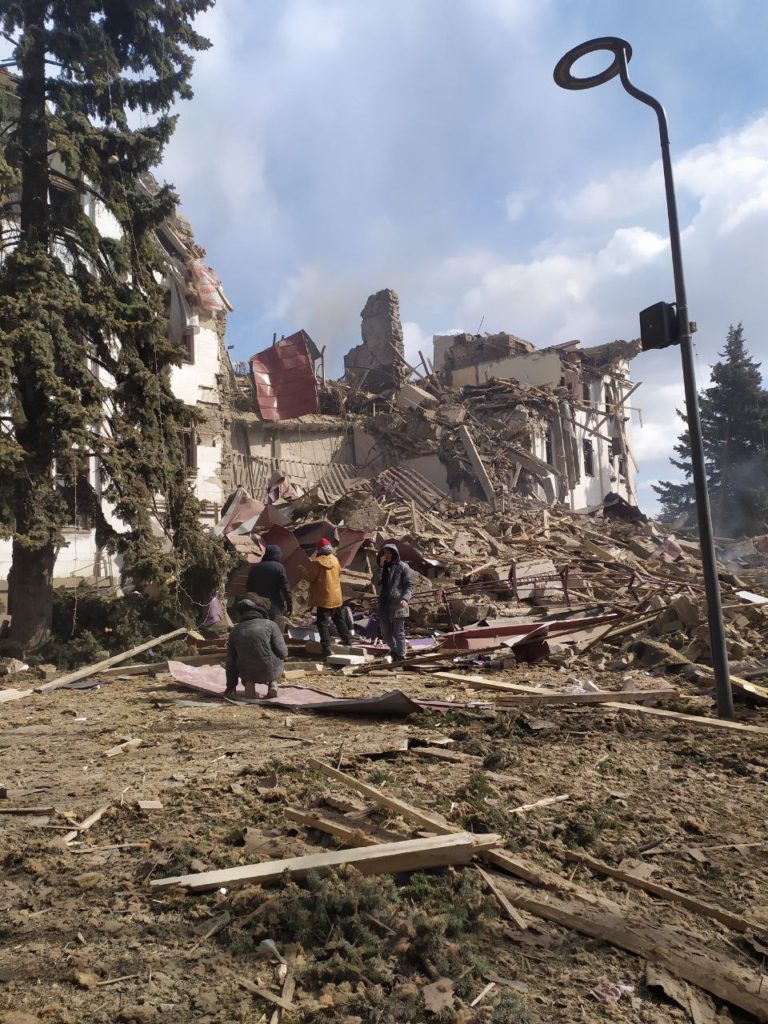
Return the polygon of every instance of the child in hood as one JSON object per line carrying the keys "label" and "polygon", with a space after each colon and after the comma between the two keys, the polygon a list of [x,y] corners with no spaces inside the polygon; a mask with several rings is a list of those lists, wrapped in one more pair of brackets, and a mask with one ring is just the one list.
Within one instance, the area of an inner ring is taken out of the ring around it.
{"label": "child in hood", "polygon": [[316,552],[306,572],[310,587],[310,604],[316,607],[316,620],[322,648],[322,657],[327,658],[330,654],[330,624],[332,620],[344,645],[351,646],[352,640],[347,621],[342,611],[341,568],[328,539],[322,538],[316,543]]}
{"label": "child in hood", "polygon": [[382,638],[389,647],[395,660],[400,661],[405,660],[406,652],[405,621],[409,614],[409,602],[413,594],[414,587],[412,574],[407,563],[401,560],[399,550],[395,544],[387,543],[377,553],[377,568],[375,582],[379,589],[378,613],[379,617],[379,626]]}

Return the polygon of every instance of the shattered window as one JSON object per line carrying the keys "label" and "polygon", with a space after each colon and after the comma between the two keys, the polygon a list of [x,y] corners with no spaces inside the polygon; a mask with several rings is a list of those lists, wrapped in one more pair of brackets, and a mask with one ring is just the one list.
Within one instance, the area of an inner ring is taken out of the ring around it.
{"label": "shattered window", "polygon": [[180,433],[184,466],[189,471],[193,471],[197,469],[197,440],[195,431],[191,428],[184,428]]}
{"label": "shattered window", "polygon": [[553,454],[553,440],[552,431],[551,428],[547,430],[545,441],[545,460],[548,465],[554,465]]}
{"label": "shattered window", "polygon": [[94,526],[90,513],[89,502],[90,485],[87,460],[74,459],[71,463],[55,461],[54,473],[58,490],[66,508],[64,529],[89,530]]}
{"label": "shattered window", "polygon": [[195,346],[194,342],[195,334],[193,328],[186,328],[183,333],[182,338],[182,359],[184,363],[195,364]]}
{"label": "shattered window", "polygon": [[588,476],[595,476],[594,459],[594,446],[592,440],[588,439],[583,439],[583,446],[584,473]]}

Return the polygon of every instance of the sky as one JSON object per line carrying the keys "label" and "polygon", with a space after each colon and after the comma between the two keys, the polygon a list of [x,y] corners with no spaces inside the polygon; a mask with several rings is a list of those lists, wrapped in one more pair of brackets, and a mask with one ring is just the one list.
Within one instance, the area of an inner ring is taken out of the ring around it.
{"label": "sky", "polygon": [[[768,5],[762,0],[345,0],[220,0],[197,26],[214,44],[196,60],[193,101],[185,102],[160,175],[177,186],[183,208],[234,306],[227,331],[234,358],[246,358],[278,337],[303,327],[328,353],[329,371],[340,373],[343,354],[360,340],[360,312],[369,294],[387,286],[399,293],[408,357],[431,353],[431,335],[453,331],[508,331],[543,347],[577,338],[586,346],[638,335],[638,310],[674,297],[656,119],[651,111],[625,94],[617,80],[586,91],[563,91],[552,80],[553,67],[565,50],[596,36],[620,35],[634,47],[629,73],[636,84],[663,101],[669,118],[691,318],[696,320],[697,375],[703,387],[731,323],[743,322],[751,355],[768,360],[765,322],[768,259]],[[680,427],[674,411],[683,404],[679,350],[641,354],[632,364],[632,377],[643,384],[632,400],[640,504],[654,510],[653,481],[670,477],[669,456]],[[608,61],[597,55],[582,60],[577,73],[592,74]]]}

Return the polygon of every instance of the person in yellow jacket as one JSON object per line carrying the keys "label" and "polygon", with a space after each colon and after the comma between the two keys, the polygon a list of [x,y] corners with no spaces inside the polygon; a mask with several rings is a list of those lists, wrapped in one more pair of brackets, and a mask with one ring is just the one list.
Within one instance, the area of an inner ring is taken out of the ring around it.
{"label": "person in yellow jacket", "polygon": [[344,645],[351,646],[352,640],[348,625],[343,615],[342,609],[341,568],[328,539],[322,538],[316,543],[316,553],[305,573],[310,585],[310,604],[316,607],[316,620],[322,648],[322,657],[327,658],[330,654],[330,621],[334,624]]}

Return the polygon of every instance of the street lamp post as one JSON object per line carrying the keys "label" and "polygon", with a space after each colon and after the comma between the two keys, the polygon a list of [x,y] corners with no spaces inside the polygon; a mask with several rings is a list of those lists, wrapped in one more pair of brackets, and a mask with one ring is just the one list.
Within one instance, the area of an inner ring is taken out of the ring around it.
{"label": "street lamp post", "polygon": [[[583,43],[568,51],[560,60],[554,70],[554,81],[563,88],[573,90],[587,89],[604,83],[618,75],[624,88],[629,94],[655,111],[658,121],[668,217],[676,303],[675,310],[663,303],[641,313],[641,334],[648,329],[656,336],[647,347],[665,347],[670,344],[680,344],[693,475],[708,614],[711,649],[715,678],[718,715],[723,718],[733,717],[733,704],[707,483],[686,291],[666,113],[658,100],[634,86],[628,76],[628,63],[633,53],[629,43],[617,37],[601,37]],[[583,55],[606,50],[614,56],[611,63],[603,72],[579,79],[572,74],[572,67]],[[671,315],[665,325],[665,310]]]}

